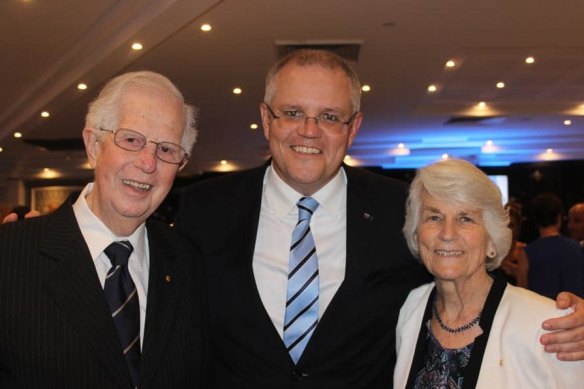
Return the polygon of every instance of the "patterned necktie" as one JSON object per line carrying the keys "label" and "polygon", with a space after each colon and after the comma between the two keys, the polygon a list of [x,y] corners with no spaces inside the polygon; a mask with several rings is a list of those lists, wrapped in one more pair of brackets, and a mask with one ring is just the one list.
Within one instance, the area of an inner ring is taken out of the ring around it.
{"label": "patterned necktie", "polygon": [[128,260],[133,248],[129,241],[118,241],[109,245],[104,251],[111,261],[112,265],[106,276],[104,288],[104,293],[112,315],[129,369],[134,387],[137,387],[140,361],[141,354],[140,349],[140,318],[138,297],[136,288],[128,269]]}
{"label": "patterned necktie", "polygon": [[284,342],[291,357],[295,364],[298,362],[318,322],[318,312],[319,280],[318,263],[315,245],[310,228],[310,220],[319,203],[311,197],[302,197],[297,204],[299,212],[299,220],[292,234],[289,262],[289,268],[287,294],[283,338]]}

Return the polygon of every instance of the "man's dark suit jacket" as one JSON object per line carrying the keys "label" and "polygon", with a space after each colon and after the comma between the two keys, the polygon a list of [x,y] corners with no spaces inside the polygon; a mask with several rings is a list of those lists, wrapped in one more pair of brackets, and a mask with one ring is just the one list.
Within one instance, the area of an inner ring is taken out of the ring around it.
{"label": "man's dark suit jacket", "polygon": [[[0,388],[132,388],[129,373],[112,319],[90,253],[75,219],[71,199],[50,215],[0,226]],[[147,222],[150,254],[150,268],[146,320],[140,372],[139,388],[196,388],[201,377],[203,352],[202,299],[194,271],[186,261],[177,255],[177,235],[163,224]]]}
{"label": "man's dark suit jacket", "polygon": [[348,179],[347,200],[347,250],[345,279],[322,317],[297,366],[291,360],[261,301],[253,274],[252,263],[260,211],[265,166],[197,183],[186,189],[181,204],[177,228],[202,250],[206,268],[210,316],[211,354],[210,374],[213,388],[252,388],[256,389],[313,388],[325,389],[390,388],[395,360],[395,329],[400,308],[411,289],[429,279],[423,268],[411,255],[402,236],[406,187],[403,183],[359,169],[345,167]]}

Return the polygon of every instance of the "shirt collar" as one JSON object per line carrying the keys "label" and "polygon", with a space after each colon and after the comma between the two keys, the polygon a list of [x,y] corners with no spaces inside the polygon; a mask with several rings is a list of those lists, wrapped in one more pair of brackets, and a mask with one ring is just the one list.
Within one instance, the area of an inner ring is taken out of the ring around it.
{"label": "shirt collar", "polygon": [[129,240],[134,249],[133,254],[130,258],[138,261],[140,268],[142,268],[145,262],[146,234],[145,223],[143,223],[129,236],[116,236],[91,210],[87,204],[86,197],[91,191],[93,187],[93,183],[89,183],[83,190],[76,201],[73,205],[73,210],[81,231],[94,261],[112,242],[120,240]]}
{"label": "shirt collar", "polygon": [[[303,195],[295,190],[282,180],[276,172],[272,164],[268,167],[264,176],[264,197],[266,208],[269,212],[276,214],[277,218],[282,219],[295,210],[296,204]],[[313,198],[318,201],[319,205],[317,211],[324,212],[336,218],[342,211],[343,200],[346,196],[347,178],[343,167],[341,167],[336,175],[323,187],[311,196]]]}

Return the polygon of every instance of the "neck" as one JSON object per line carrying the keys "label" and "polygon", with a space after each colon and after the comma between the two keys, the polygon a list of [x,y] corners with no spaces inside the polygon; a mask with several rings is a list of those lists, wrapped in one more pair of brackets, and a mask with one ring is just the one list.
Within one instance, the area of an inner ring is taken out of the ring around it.
{"label": "neck", "polygon": [[547,237],[554,236],[558,236],[560,235],[559,230],[556,226],[549,226],[545,227],[540,227],[539,229],[540,237]]}
{"label": "neck", "polygon": [[477,275],[474,279],[449,281],[442,281],[436,280],[437,294],[437,307],[441,312],[446,312],[446,317],[451,317],[475,315],[481,310],[494,280],[484,271]]}
{"label": "neck", "polygon": [[91,191],[86,197],[87,205],[93,213],[104,225],[118,237],[125,237],[129,236],[136,231],[136,230],[143,222],[138,219],[117,217],[116,218],[108,217],[106,213],[102,212],[100,207],[97,206],[99,199],[98,199],[95,191]]}

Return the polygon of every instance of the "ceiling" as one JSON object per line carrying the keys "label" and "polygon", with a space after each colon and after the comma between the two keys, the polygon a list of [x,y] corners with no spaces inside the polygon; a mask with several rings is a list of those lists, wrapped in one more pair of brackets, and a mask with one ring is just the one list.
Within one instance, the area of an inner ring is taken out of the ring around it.
{"label": "ceiling", "polygon": [[[483,166],[503,166],[514,162],[584,159],[584,2],[579,0],[492,0],[474,3],[467,0],[218,0],[49,0],[5,0],[0,2],[0,148],[0,189],[8,178],[31,180],[40,178],[87,179],[91,177],[80,140],[87,106],[106,80],[124,71],[148,69],[164,73],[180,87],[189,102],[200,108],[200,135],[191,159],[181,175],[241,169],[261,164],[269,155],[261,129],[251,130],[249,125],[260,122],[258,104],[262,100],[264,77],[282,45],[354,45],[358,57],[355,64],[363,84],[370,84],[371,91],[363,94],[362,109],[365,118],[359,136],[349,152],[349,164],[390,168],[415,168],[440,158],[444,153],[464,158]],[[141,52],[129,48],[133,42],[143,43]],[[210,33],[199,29],[204,22],[212,25]],[[457,63],[453,69],[444,66],[451,58]],[[81,81],[89,86],[85,91],[76,89]],[[233,87],[241,87],[243,94],[233,95]],[[536,59],[530,66],[524,62],[529,55]],[[501,90],[495,86],[500,80],[507,85]],[[427,89],[431,83],[438,89],[432,94]],[[51,114],[47,119],[39,115],[45,110]],[[23,134],[19,140],[12,135],[17,131]]]}

